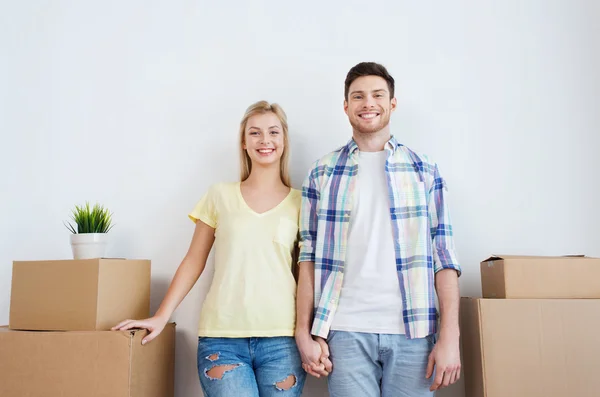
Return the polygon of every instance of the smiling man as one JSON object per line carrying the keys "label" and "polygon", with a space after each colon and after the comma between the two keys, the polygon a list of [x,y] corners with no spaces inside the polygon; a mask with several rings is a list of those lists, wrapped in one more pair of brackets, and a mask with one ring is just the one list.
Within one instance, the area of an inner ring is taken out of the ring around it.
{"label": "smiling man", "polygon": [[459,332],[458,318],[459,298],[458,278],[461,272],[454,250],[453,234],[447,204],[446,184],[436,163],[402,145],[390,132],[389,121],[397,103],[394,93],[394,80],[383,65],[365,61],[353,67],[346,76],[344,108],[353,130],[353,137],[347,144],[317,161],[309,172],[302,189],[300,270],[298,287],[296,339],[306,371],[316,376],[327,376],[330,395],[334,397],[390,397],[394,396],[413,397],[432,396],[434,391],[456,382],[460,375]]}

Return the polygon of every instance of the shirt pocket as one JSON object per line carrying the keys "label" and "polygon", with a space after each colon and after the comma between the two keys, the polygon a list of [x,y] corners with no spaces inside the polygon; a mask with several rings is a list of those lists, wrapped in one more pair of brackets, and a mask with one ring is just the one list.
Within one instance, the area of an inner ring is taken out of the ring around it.
{"label": "shirt pocket", "polygon": [[401,242],[400,247],[400,255],[405,258],[426,255],[427,240],[430,235],[428,213],[427,193],[425,183],[416,181],[408,184],[398,186],[398,202],[394,210],[398,234],[394,237]]}
{"label": "shirt pocket", "polygon": [[400,186],[399,196],[402,204],[408,207],[419,206],[426,205],[427,202],[426,197],[426,187],[424,182],[413,182]]}
{"label": "shirt pocket", "polygon": [[291,248],[294,244],[297,239],[298,235],[298,224],[294,222],[287,218],[280,218],[276,230],[275,235],[273,240],[277,243],[285,246]]}

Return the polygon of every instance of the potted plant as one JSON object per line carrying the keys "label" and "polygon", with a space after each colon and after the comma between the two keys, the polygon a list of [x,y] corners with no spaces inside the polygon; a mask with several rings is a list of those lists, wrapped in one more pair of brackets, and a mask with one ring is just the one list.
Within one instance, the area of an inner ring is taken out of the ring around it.
{"label": "potted plant", "polygon": [[88,202],[82,206],[76,205],[72,211],[71,218],[75,224],[69,223],[65,225],[71,233],[70,240],[74,259],[83,259],[100,258],[104,257],[108,241],[108,233],[112,227],[112,214],[103,206],[96,204],[92,207]]}

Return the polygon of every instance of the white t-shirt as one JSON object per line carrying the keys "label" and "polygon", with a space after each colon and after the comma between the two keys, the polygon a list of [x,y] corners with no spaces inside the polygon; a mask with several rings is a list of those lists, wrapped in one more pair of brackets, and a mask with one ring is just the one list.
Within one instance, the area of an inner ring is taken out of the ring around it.
{"label": "white t-shirt", "polygon": [[402,319],[402,301],[399,280],[397,272],[390,209],[389,193],[385,169],[387,151],[378,152],[359,152],[358,172],[353,199],[353,207],[350,221],[346,260],[342,288],[338,306],[330,329],[354,332],[397,334],[404,334],[404,327]]}

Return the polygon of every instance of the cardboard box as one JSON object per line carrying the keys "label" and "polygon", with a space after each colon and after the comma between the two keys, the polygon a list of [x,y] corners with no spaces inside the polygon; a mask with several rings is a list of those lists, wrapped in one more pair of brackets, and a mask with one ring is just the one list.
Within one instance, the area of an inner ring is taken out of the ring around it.
{"label": "cardboard box", "polygon": [[522,256],[499,255],[491,257],[481,262],[480,267],[481,272],[482,294],[483,298],[540,298],[544,299],[581,298],[587,298],[600,299],[600,259],[581,256],[562,256],[556,257]]}
{"label": "cardboard box", "polygon": [[600,327],[600,300],[584,299],[572,300],[518,299],[495,299],[461,298],[461,336],[463,355],[463,366],[466,397],[596,397],[600,395],[600,388],[596,379],[598,369],[600,365],[600,344],[596,343],[596,336]]}
{"label": "cardboard box", "polygon": [[149,317],[150,305],[150,285],[151,267],[148,260],[102,259],[83,260],[25,261],[13,261],[12,283],[9,320],[9,328],[24,330],[108,330],[121,321],[128,318],[140,319]]}
{"label": "cardboard box", "polygon": [[174,388],[175,323],[169,323],[161,334],[150,343],[142,346],[140,341],[147,334],[147,330],[125,331],[73,331],[69,332],[57,331],[15,331],[4,327],[0,327],[0,397],[48,397],[52,396],[73,397],[173,397]]}

